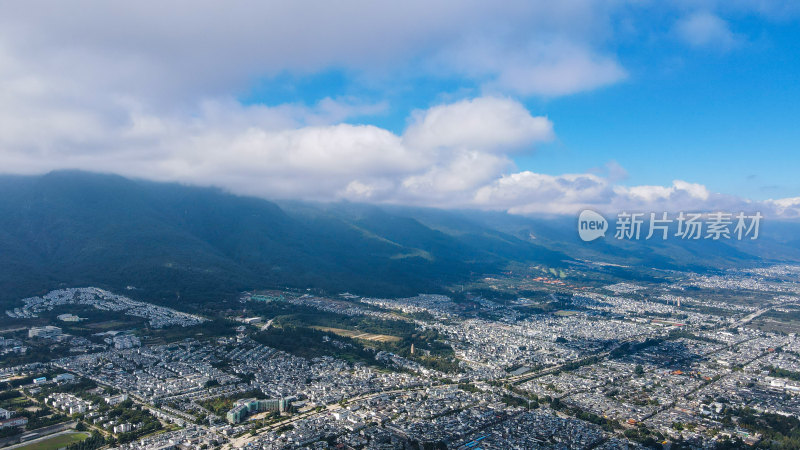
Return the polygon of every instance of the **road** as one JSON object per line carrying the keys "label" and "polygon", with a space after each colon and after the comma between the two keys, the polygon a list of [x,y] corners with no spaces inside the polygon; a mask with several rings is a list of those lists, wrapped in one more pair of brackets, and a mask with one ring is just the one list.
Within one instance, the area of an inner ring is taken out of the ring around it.
{"label": "road", "polygon": [[[500,379],[496,381],[517,384],[535,378],[554,373],[574,364],[581,365],[593,360],[601,360],[606,358],[616,349],[628,343],[637,342],[651,338],[660,337],[659,333],[651,334],[647,333],[637,335],[620,341],[611,349],[601,353],[577,360],[542,369]],[[340,408],[340,404],[334,404],[321,411],[310,411],[267,426],[258,430],[258,434],[276,430],[284,426],[289,425],[297,421],[325,413]],[[345,403],[360,401],[382,395],[420,390],[432,387],[443,387],[449,385],[441,384],[409,389],[382,391],[358,396],[345,400]],[[780,304],[776,303],[749,314],[728,327],[738,327],[746,324]],[[256,438],[252,436],[243,436],[231,442],[234,447],[240,447]],[[730,346],[712,351],[714,353]],[[706,357],[710,355],[702,355]]]}
{"label": "road", "polygon": [[[529,379],[546,375],[561,370],[570,365],[584,363],[594,358],[598,358],[602,359],[606,357],[615,349],[627,343],[634,342],[642,338],[644,335],[638,335],[619,342],[615,347],[608,351],[575,361],[570,362],[515,376],[508,377],[496,380],[502,382],[518,383]],[[279,421],[257,430],[258,434],[269,432],[291,424],[297,421],[326,413],[341,408],[340,404],[336,404],[328,405],[326,409],[319,411],[314,410]],[[379,396],[407,392],[411,392],[436,387],[442,387],[455,386],[458,384],[434,384],[406,389],[395,389],[364,394],[344,400],[344,404],[365,400]],[[242,447],[248,443],[253,441],[256,437],[252,436],[242,436],[230,442],[231,446],[236,447]],[[645,339],[653,336],[646,335]]]}
{"label": "road", "polygon": [[572,365],[582,365],[593,359],[603,359],[609,356],[613,351],[626,344],[639,341],[643,339],[645,340],[660,336],[657,334],[640,334],[623,340],[615,344],[613,348],[604,352],[574,361],[567,362],[562,364],[542,369],[538,371],[533,371],[518,375],[504,378],[497,380],[503,382],[508,382],[515,384],[546,375],[562,370],[566,367]]}
{"label": "road", "polygon": [[[517,383],[556,372],[570,365],[585,363],[595,358],[603,359],[609,356],[612,351],[625,344],[638,341],[643,338],[648,339],[656,336],[649,334],[640,334],[619,342],[610,350],[585,358],[523,374],[499,379],[495,381],[517,384]],[[329,405],[325,409],[318,411],[314,410],[279,421],[257,430],[258,435],[284,427],[297,421],[326,413],[341,408],[340,403]],[[364,394],[344,400],[345,404],[368,399],[383,395],[417,391],[437,387],[457,386],[457,384],[442,384],[428,385],[406,389],[395,389]],[[246,435],[233,440],[228,444],[235,448],[244,446],[258,437]]]}
{"label": "road", "polygon": [[768,311],[772,309],[773,305],[768,307],[764,308],[753,313],[743,318],[731,325],[731,328],[737,328],[746,324]]}
{"label": "road", "polygon": [[[645,333],[625,339],[617,343],[609,350],[584,358],[535,371],[499,379],[497,381],[515,384],[563,370],[568,366],[581,365],[606,358],[615,350],[626,344],[661,336],[662,333]],[[340,409],[341,405],[337,403],[329,405],[323,410],[314,410],[292,416],[259,429],[256,436],[245,435],[232,440],[225,448],[242,447],[256,439],[260,434],[276,430],[301,420],[313,417]],[[344,400],[344,404],[365,400],[379,396],[422,390],[435,387],[453,386],[453,384],[433,384],[424,386],[406,389],[395,389],[360,395]],[[728,327],[738,327],[746,324],[768,311],[781,303],[775,303],[752,313],[746,316]],[[186,414],[171,409],[171,413],[182,416]],[[140,400],[133,398],[138,404]]]}

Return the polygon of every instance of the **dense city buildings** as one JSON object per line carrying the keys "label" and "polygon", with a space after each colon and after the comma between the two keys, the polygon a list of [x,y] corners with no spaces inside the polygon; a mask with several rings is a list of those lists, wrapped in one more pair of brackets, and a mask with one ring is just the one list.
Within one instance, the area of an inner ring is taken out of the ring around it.
{"label": "dense city buildings", "polygon": [[226,413],[226,418],[230,423],[235,424],[242,422],[248,416],[260,412],[276,412],[283,413],[288,411],[291,407],[291,400],[282,398],[278,399],[259,399],[251,398],[238,400],[233,408]]}
{"label": "dense city buildings", "polygon": [[[497,449],[562,448],[611,449],[672,446],[687,448],[772,444],[791,445],[792,436],[758,424],[775,423],[789,430],[800,415],[800,336],[800,285],[792,279],[800,270],[790,265],[713,275],[671,273],[662,280],[553,284],[550,277],[534,273],[488,278],[475,283],[462,301],[428,293],[406,298],[374,298],[345,294],[329,296],[291,290],[244,293],[217,318],[147,304],[92,288],[57,291],[9,310],[7,315],[37,320],[46,310],[65,315],[78,306],[132,313],[134,327],[119,331],[110,315],[57,327],[39,324],[4,336],[6,341],[36,350],[62,345],[66,353],[53,355],[45,361],[6,366],[0,374],[7,386],[0,397],[0,420],[7,429],[42,424],[42,416],[55,423],[81,423],[117,448],[329,448],[388,449],[424,448]],[[564,280],[579,279],[585,271],[564,273]],[[47,410],[47,416],[33,415],[30,408]],[[198,328],[212,320],[215,327]]]}

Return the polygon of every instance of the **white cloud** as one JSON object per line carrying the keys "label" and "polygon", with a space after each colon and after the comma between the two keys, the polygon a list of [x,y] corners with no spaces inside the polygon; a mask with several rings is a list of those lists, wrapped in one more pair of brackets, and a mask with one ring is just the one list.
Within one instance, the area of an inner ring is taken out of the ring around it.
{"label": "white cloud", "polygon": [[765,202],[764,203],[774,208],[775,214],[786,217],[796,218],[800,217],[800,197],[794,197],[792,198],[774,199],[770,199]]}
{"label": "white cloud", "polygon": [[0,121],[0,166],[14,173],[39,173],[64,167],[111,172],[154,180],[218,186],[236,193],[266,197],[383,202],[445,207],[470,207],[524,214],[547,213],[572,214],[586,207],[607,211],[633,210],[662,211],[723,209],[729,211],[759,209],[787,216],[799,215],[800,203],[794,198],[755,203],[711,192],[703,185],[677,180],[669,186],[617,186],[627,173],[621,165],[611,160],[603,172],[551,175],[528,171],[516,172],[510,155],[552,137],[552,125],[547,118],[532,116],[521,104],[509,99],[490,97],[461,101],[415,112],[403,136],[375,126],[335,123],[351,109],[357,112],[363,106],[329,100],[312,107],[285,105],[276,107],[244,106],[231,100],[205,101],[191,116],[147,114],[136,102],[120,101],[107,106],[108,115],[100,115],[91,109],[49,108],[34,121],[15,120],[16,106],[32,109],[41,94],[28,95],[34,101],[0,105],[0,116],[10,119]]}
{"label": "white cloud", "polygon": [[606,203],[613,193],[607,180],[592,174],[568,174],[556,176],[525,171],[503,176],[492,183],[477,190],[474,198],[475,204],[488,209],[499,209],[521,214],[538,213],[572,213],[587,207]]}
{"label": "white cloud", "polygon": [[518,214],[575,214],[584,209],[589,208],[612,214],[623,211],[636,212],[720,211],[733,213],[741,211],[752,213],[757,211],[769,216],[800,217],[800,199],[769,200],[764,202],[755,202],[733,196],[711,192],[706,186],[677,179],[669,186],[648,185],[630,186],[615,185],[615,178],[589,174],[550,175],[524,171],[504,176],[477,190],[472,204],[481,208],[503,210]]}
{"label": "white cloud", "polygon": [[690,183],[680,180],[674,180],[672,186],[650,186],[644,185],[627,188],[623,187],[619,187],[615,190],[618,194],[647,203],[651,203],[656,201],[669,199],[676,195],[684,194],[691,198],[695,198],[703,201],[708,199],[710,194],[706,187],[702,185],[694,183]]}
{"label": "white cloud", "polygon": [[505,157],[477,151],[456,151],[448,155],[443,161],[435,165],[423,173],[409,176],[403,180],[399,192],[400,198],[413,203],[419,203],[438,206],[471,206],[470,195],[477,188],[493,180],[506,169],[512,166],[511,161]]}
{"label": "white cloud", "polygon": [[404,134],[404,141],[410,146],[424,149],[451,148],[461,149],[468,148],[486,151],[508,151],[536,142],[547,141],[553,138],[553,124],[546,117],[533,117],[520,103],[507,99],[488,97],[465,100],[453,104],[436,106],[424,111],[415,111],[413,121]]}
{"label": "white cloud", "polygon": [[[68,4],[57,1],[32,1],[5,5],[0,20],[0,46],[6,45],[27,64],[26,73],[55,74],[79,89],[81,84],[98,91],[136,97],[165,108],[177,101],[194,101],[198,95],[215,97],[241,93],[254,81],[284,73],[309,74],[332,68],[344,68],[376,79],[418,75],[474,78],[479,83],[490,82],[503,92],[556,95],[582,91],[618,81],[622,72],[614,56],[595,45],[606,37],[613,9],[606,1],[571,0],[559,2],[516,0],[495,4],[474,0],[451,0],[432,2],[417,0],[395,3],[348,0],[333,2],[291,1],[247,1],[224,4],[205,0],[193,1],[190,8],[182,2],[133,2],[121,3],[80,0]],[[473,42],[481,42],[491,53],[473,51]]]}
{"label": "white cloud", "polygon": [[[209,1],[192,2],[191,8],[172,2],[111,3],[80,0],[69,5],[55,1],[5,4],[0,24],[0,171],[16,173],[35,173],[64,168],[106,171],[155,179],[219,185],[247,194],[314,198],[357,193],[375,198],[425,197],[424,188],[451,192],[477,184],[509,167],[508,151],[522,151],[552,137],[552,123],[545,117],[533,117],[522,105],[499,94],[419,111],[403,136],[375,127],[341,124],[361,115],[378,113],[388,106],[347,98],[327,98],[314,105],[246,106],[235,100],[261,79],[282,73],[309,74],[340,67],[366,79],[417,76],[463,77],[479,83],[495,83],[495,92],[518,89],[499,81],[509,69],[502,60],[486,61],[482,55],[469,56],[468,43],[478,40],[502,49],[508,60],[549,66],[578,52],[580,58],[611,60],[615,57],[595,49],[593,42],[605,27],[608,11],[602,2],[542,2],[514,1],[496,5],[478,1],[408,2],[393,4],[346,0],[333,4],[314,2],[246,2],[223,5]],[[544,33],[566,43],[557,56],[532,53],[530,48]],[[570,83],[570,93],[597,87],[591,67],[585,67],[582,81]],[[560,80],[539,79],[536,92],[556,94],[565,92]]]}
{"label": "white cloud", "polygon": [[681,19],[675,24],[674,31],[679,38],[693,47],[704,48],[711,48],[727,50],[737,45],[742,39],[731,31],[727,22],[716,15],[706,11],[700,11],[691,14]]}
{"label": "white cloud", "polygon": [[[510,91],[520,95],[528,96],[532,95],[553,96],[566,95],[614,84],[627,78],[627,73],[614,57],[593,52],[590,48],[563,41],[540,41],[530,44],[520,51],[508,52],[495,49],[484,49],[490,56],[484,57],[476,70],[483,70],[490,77],[484,87],[489,90]],[[473,55],[476,49],[469,49]]]}
{"label": "white cloud", "polygon": [[[219,186],[241,194],[323,200],[345,199],[509,210],[521,213],[549,212],[572,213],[579,207],[624,208],[653,204],[682,208],[741,204],[741,200],[712,193],[700,185],[677,181],[671,186],[616,186],[626,175],[620,164],[609,163],[607,176],[595,174],[550,175],[516,170],[511,157],[554,137],[553,125],[547,117],[534,116],[509,94],[551,97],[589,90],[621,81],[628,75],[613,52],[605,50],[616,1],[541,1],[515,0],[498,4],[474,0],[379,3],[360,0],[222,3],[202,0],[187,4],[175,2],[77,2],[43,1],[16,2],[3,5],[0,26],[0,171],[12,173],[37,173],[66,168],[104,171],[149,179]],[[296,75],[312,74],[334,67],[373,83],[419,76],[453,78],[480,86],[486,96],[436,106],[414,113],[404,134],[377,127],[341,122],[385,110],[388,105],[349,98],[326,98],[313,105],[244,105],[236,100],[261,79],[284,73]],[[688,16],[675,30],[695,45],[729,45],[737,39],[723,20],[706,12]],[[797,203],[775,199],[770,206],[791,212]]]}
{"label": "white cloud", "polygon": [[[51,109],[33,125],[27,120],[0,120],[4,132],[1,137],[0,165],[11,172],[34,173],[63,168],[77,168],[112,172],[158,180],[217,185],[240,193],[271,197],[289,197],[322,200],[342,198],[421,202],[426,201],[447,203],[450,195],[465,193],[492,179],[512,164],[503,149],[532,146],[552,136],[552,125],[546,118],[533,116],[519,103],[508,99],[479,98],[420,111],[404,136],[373,126],[336,123],[349,107],[330,99],[312,108],[290,105],[276,107],[244,106],[232,101],[207,101],[189,118],[179,114],[159,116],[141,111],[136,104],[119,103],[110,108],[108,117],[96,115],[90,110]],[[459,138],[460,121],[469,129],[465,139]],[[0,114],[13,119],[13,112],[0,107]]]}

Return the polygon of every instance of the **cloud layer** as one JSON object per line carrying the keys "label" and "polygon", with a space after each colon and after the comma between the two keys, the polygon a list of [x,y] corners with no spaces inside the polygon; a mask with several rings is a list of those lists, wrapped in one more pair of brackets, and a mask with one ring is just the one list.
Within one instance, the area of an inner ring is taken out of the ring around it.
{"label": "cloud layer", "polygon": [[[615,32],[610,21],[622,8],[614,1],[509,1],[499,5],[471,0],[385,3],[350,0],[331,2],[197,2],[17,2],[4,5],[0,20],[0,172],[35,173],[68,168],[111,172],[155,180],[219,186],[236,193],[275,198],[385,202],[448,207],[471,207],[507,210],[518,213],[571,213],[588,206],[600,209],[754,207],[746,201],[709,192],[704,186],[676,180],[671,186],[621,186],[625,170],[612,162],[606,175],[584,173],[552,175],[517,170],[512,160],[555,138],[555,125],[546,117],[532,115],[515,97],[549,98],[582,92],[621,82],[629,75],[616,56],[602,45]],[[247,105],[236,100],[259,80],[284,74],[313,74],[333,68],[349,71],[367,84],[379,86],[388,78],[403,80],[425,75],[468,80],[481,94],[412,112],[402,133],[356,123],[355,118],[382,112],[388,105],[352,98],[326,98],[315,104]],[[687,9],[672,31],[691,46],[732,46],[738,37],[714,14]],[[786,215],[796,214],[800,200],[782,199],[756,205]],[[702,11],[714,9],[710,1]]]}
{"label": "cloud layer", "polygon": [[216,97],[241,90],[256,79],[286,72],[311,74],[333,67],[344,67],[378,79],[382,73],[408,71],[470,77],[478,84],[494,85],[504,90],[558,95],[582,91],[618,81],[626,74],[613,55],[594,45],[596,34],[605,32],[612,2],[571,0],[559,2],[536,2],[513,0],[499,5],[473,0],[449,0],[433,2],[414,0],[396,3],[344,0],[335,2],[293,1],[243,1],[223,5],[209,0],[117,3],[81,0],[67,4],[59,1],[34,1],[4,5],[0,21],[0,41],[8,51],[25,58],[26,70],[36,73],[58,73],[60,77],[80,83],[90,82],[93,89],[131,95],[153,103],[192,100],[201,95]]}
{"label": "cloud layer", "polygon": [[740,43],[741,37],[734,34],[727,23],[715,14],[705,11],[701,11],[690,14],[678,21],[675,25],[674,31],[679,38],[694,47],[701,48],[716,48],[722,50],[728,50]]}

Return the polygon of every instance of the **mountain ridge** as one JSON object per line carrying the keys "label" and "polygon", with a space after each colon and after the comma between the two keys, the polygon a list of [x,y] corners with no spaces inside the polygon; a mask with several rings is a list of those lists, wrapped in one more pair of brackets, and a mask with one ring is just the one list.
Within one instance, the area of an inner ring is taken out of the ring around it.
{"label": "mountain ridge", "polygon": [[219,189],[130,179],[119,176],[76,171],[60,171],[36,176],[0,175],[0,297],[0,301],[9,301],[63,287],[96,285],[118,291],[134,285],[140,297],[169,304],[177,299],[194,305],[235,297],[239,291],[261,288],[316,288],[332,292],[348,291],[371,296],[405,296],[423,292],[448,293],[448,287],[488,274],[499,274],[515,264],[564,267],[577,260],[601,261],[633,267],[652,267],[670,270],[713,270],[746,265],[800,261],[800,224],[790,222],[772,223],[758,242],[622,241],[607,239],[585,244],[578,239],[574,217],[523,217],[503,213],[340,202],[320,203],[293,201],[273,201],[230,194]]}
{"label": "mountain ridge", "polygon": [[[447,284],[462,281],[471,274],[497,271],[509,260],[461,242],[452,236],[426,227],[413,218],[393,216],[376,207],[358,218],[318,210],[313,214],[288,214],[275,203],[257,198],[236,196],[220,190],[126,179],[120,176],[71,171],[61,171],[33,177],[0,177],[0,259],[8,269],[0,277],[4,301],[58,287],[97,284],[117,290],[132,285],[167,302],[172,295],[200,303],[247,289],[266,287],[313,287],[335,291],[353,291],[373,295],[412,295],[420,291],[443,292]],[[565,256],[530,246],[558,260]]]}

